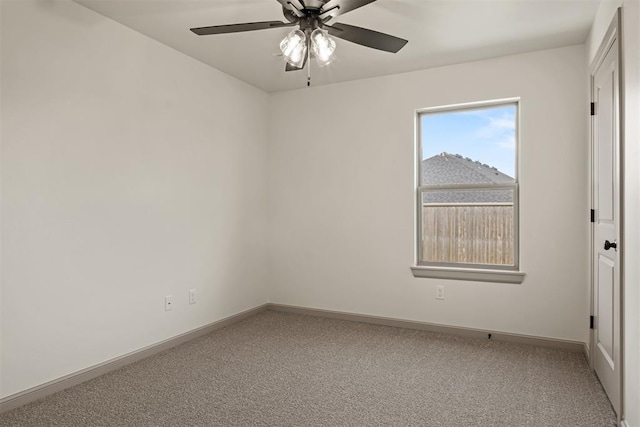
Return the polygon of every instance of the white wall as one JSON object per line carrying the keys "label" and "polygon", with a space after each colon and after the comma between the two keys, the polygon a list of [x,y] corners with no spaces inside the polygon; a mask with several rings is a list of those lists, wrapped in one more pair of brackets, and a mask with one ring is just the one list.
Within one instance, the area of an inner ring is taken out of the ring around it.
{"label": "white wall", "polygon": [[[1,237],[2,209],[1,210],[2,203],[1,190],[0,193],[0,396],[2,396],[2,348],[3,344],[2,333],[3,328],[2,321],[2,280],[1,282],[2,274],[2,241]],[[2,31],[0,31],[0,191],[2,184],[2,171],[1,167],[2,145],[2,89],[2,45],[3,47],[2,38]],[[2,9],[1,0],[0,1],[0,24],[2,21]]]}
{"label": "white wall", "polygon": [[[70,1],[2,1],[2,164],[2,392],[3,397],[157,342],[266,302],[264,283],[266,267],[265,239],[267,94],[166,47]],[[164,295],[174,294],[176,307],[170,312],[164,312]],[[199,301],[191,306],[186,303],[189,288],[197,288]]]}
{"label": "white wall", "polygon": [[[2,65],[0,69],[1,105],[1,239],[0,398],[170,337],[265,302],[268,296],[272,302],[583,341],[587,341],[587,278],[588,242],[583,221],[587,213],[586,58],[584,45],[271,95],[250,87],[69,1],[1,0]],[[522,286],[413,278],[409,270],[413,256],[413,112],[417,108],[515,96],[522,97],[521,186],[521,264],[527,276]],[[176,309],[164,313],[163,296],[175,294]],[[187,289],[198,287],[199,303],[187,306]],[[446,301],[435,301],[435,285],[446,285]],[[266,268],[266,215],[269,219],[269,275]],[[255,215],[270,194],[268,213]]]}
{"label": "white wall", "polygon": [[638,310],[640,306],[640,265],[637,261],[640,257],[640,225],[637,220],[640,216],[640,171],[638,167],[640,162],[640,3],[636,0],[614,0],[601,3],[587,43],[589,54],[587,59],[589,64],[593,61],[594,57],[618,7],[623,7],[623,26],[622,37],[623,55],[625,125],[622,131],[624,136],[624,175],[625,185],[624,196],[625,202],[624,213],[625,219],[623,236],[625,265],[624,270],[624,390],[623,417],[629,427],[640,427],[640,316]]}
{"label": "white wall", "polygon": [[[584,45],[377,78],[274,94],[270,101],[269,193],[270,197],[270,301],[279,303],[587,342],[588,337],[587,264],[587,179],[588,167],[586,74]],[[413,263],[414,195],[414,111],[418,108],[521,96],[521,266],[527,277],[521,285],[423,279],[414,278],[408,268]],[[435,300],[435,285],[445,285],[446,301]]]}

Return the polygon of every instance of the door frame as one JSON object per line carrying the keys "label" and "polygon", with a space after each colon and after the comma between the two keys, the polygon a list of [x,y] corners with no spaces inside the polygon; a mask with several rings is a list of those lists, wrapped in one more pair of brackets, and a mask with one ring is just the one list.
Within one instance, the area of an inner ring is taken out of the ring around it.
{"label": "door frame", "polygon": [[[617,214],[618,266],[618,279],[620,300],[619,317],[620,367],[619,365],[620,403],[618,422],[622,420],[624,412],[624,311],[624,242],[623,238],[624,222],[624,131],[624,90],[623,67],[624,62],[623,53],[622,30],[622,8],[618,8],[590,66],[589,73],[590,103],[594,103],[594,74],[602,63],[607,53],[617,39],[618,59],[618,134],[618,156],[617,163],[619,210]],[[595,245],[601,242],[595,242],[595,222],[590,222],[589,271],[590,295],[590,310],[591,316],[595,316],[595,274],[594,255]],[[594,170],[595,164],[594,153],[595,119],[590,115],[589,131],[589,206],[594,209]],[[594,363],[596,347],[595,340],[595,331],[592,327],[589,331],[589,363],[591,370],[595,369]]]}

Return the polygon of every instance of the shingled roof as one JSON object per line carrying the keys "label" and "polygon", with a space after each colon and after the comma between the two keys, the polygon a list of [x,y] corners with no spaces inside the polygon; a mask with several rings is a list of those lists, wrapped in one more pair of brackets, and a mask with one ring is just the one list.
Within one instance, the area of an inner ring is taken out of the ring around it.
{"label": "shingled roof", "polygon": [[[453,184],[494,184],[513,183],[514,179],[500,171],[496,168],[460,155],[443,152],[422,161],[422,169],[421,184],[426,185]],[[467,190],[446,190],[435,192],[428,192],[423,194],[423,203],[511,203],[513,199],[512,190],[494,190],[471,191]]]}

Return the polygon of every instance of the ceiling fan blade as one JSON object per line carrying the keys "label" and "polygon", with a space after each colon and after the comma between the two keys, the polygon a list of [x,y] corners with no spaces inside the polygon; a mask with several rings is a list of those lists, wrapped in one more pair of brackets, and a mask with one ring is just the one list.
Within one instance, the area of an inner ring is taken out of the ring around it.
{"label": "ceiling fan blade", "polygon": [[289,72],[290,71],[296,71],[304,69],[308,59],[309,55],[305,55],[304,61],[301,67],[299,67],[299,68],[293,65],[292,65],[288,62],[286,62],[285,71]]}
{"label": "ceiling fan blade", "polygon": [[332,36],[371,48],[389,52],[396,53],[409,42],[408,41],[397,37],[371,30],[359,27],[341,23],[337,23],[331,26],[325,25],[329,32]]}
{"label": "ceiling fan blade", "polygon": [[320,15],[323,20],[333,19],[338,16],[376,1],[377,0],[329,0],[323,7],[322,9],[328,12]]}
{"label": "ceiling fan blade", "polygon": [[229,33],[241,32],[258,30],[283,27],[294,26],[294,23],[286,23],[279,21],[266,21],[262,22],[245,23],[235,24],[203,27],[193,28],[190,29],[194,34],[201,35],[224,34]]}
{"label": "ceiling fan blade", "polygon": [[287,72],[292,71],[296,71],[301,70],[305,67],[299,68],[294,66],[287,62],[286,64],[285,71]]}
{"label": "ceiling fan blade", "polygon": [[303,5],[300,4],[299,0],[277,0],[282,6],[283,8],[292,12],[298,17],[303,17],[304,15],[305,14],[300,11],[303,9]]}

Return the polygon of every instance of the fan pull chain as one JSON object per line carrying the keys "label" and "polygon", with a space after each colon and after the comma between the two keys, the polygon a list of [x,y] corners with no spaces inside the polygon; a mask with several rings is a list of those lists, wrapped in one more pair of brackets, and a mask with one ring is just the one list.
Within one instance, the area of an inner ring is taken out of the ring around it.
{"label": "fan pull chain", "polygon": [[310,87],[311,83],[311,49],[310,42],[308,42],[308,46],[307,53],[308,56],[307,61],[307,73],[308,71],[307,87]]}

